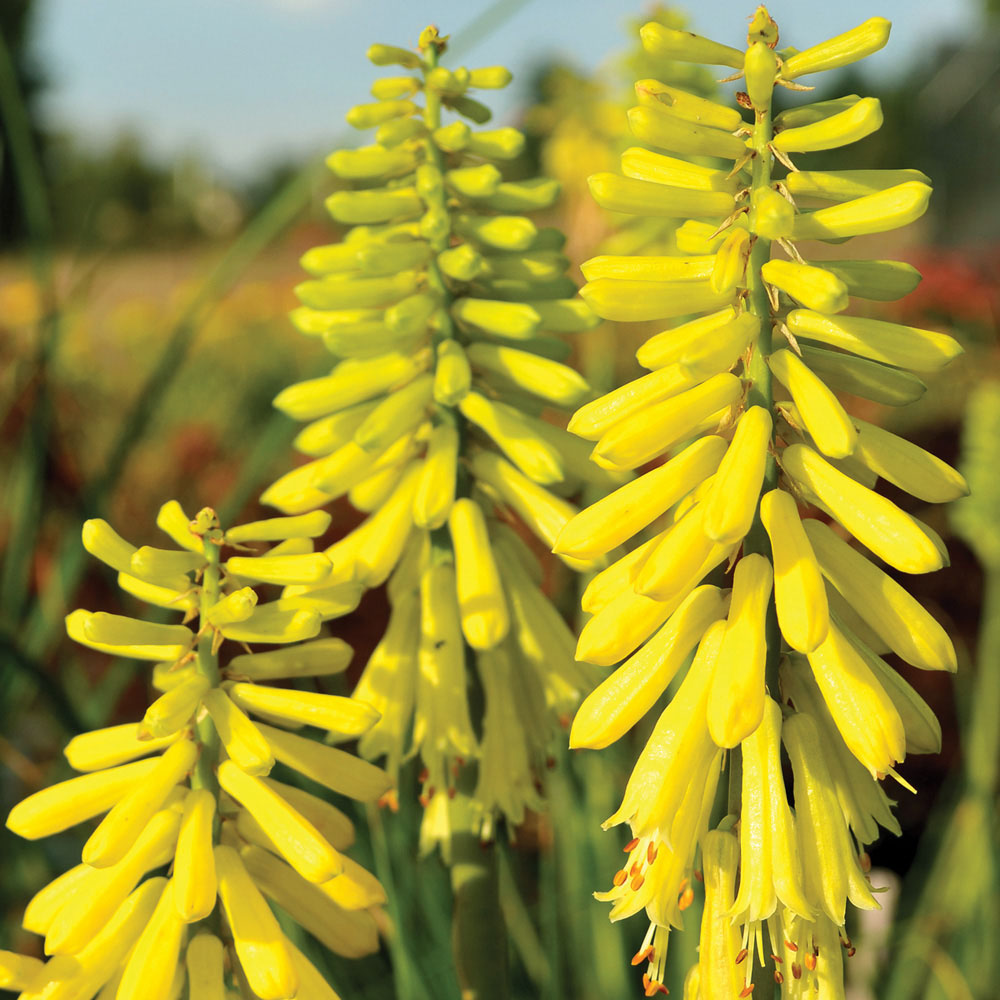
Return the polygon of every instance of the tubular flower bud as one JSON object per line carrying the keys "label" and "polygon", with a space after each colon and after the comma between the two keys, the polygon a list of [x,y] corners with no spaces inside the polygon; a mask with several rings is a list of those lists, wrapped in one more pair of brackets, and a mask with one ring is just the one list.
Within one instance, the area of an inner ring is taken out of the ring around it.
{"label": "tubular flower bud", "polygon": [[[738,901],[720,926],[742,925],[743,952],[733,952],[706,915],[696,979],[702,995],[750,996],[754,951],[765,962],[762,921],[787,941],[834,949],[848,899],[865,908],[876,904],[852,850],[848,826],[861,843],[898,826],[875,776],[888,774],[905,753],[933,751],[940,737],[932,712],[879,656],[891,649],[921,668],[954,670],[955,652],[938,624],[870,560],[874,557],[905,573],[927,573],[948,563],[936,532],[881,494],[880,478],[930,503],[964,495],[965,479],[932,456],[850,413],[839,392],[896,407],[918,400],[927,390],[920,373],[940,371],[962,351],[949,335],[886,321],[866,302],[892,302],[916,288],[920,273],[899,260],[836,260],[800,247],[802,239],[834,243],[911,224],[926,211],[930,179],[916,170],[813,170],[800,158],[858,141],[880,128],[883,110],[875,98],[854,94],[789,107],[772,117],[773,87],[808,91],[796,79],[852,63],[884,46],[890,24],[878,18],[809,49],[780,46],[778,26],[762,6],[752,15],[744,51],[655,24],[641,30],[648,53],[732,67],[745,82],[735,117],[670,83],[640,79],[627,123],[633,135],[656,151],[627,149],[617,177],[604,166],[590,181],[596,202],[630,217],[601,254],[583,264],[585,298],[603,318],[624,323],[684,317],[644,342],[635,357],[650,373],[581,406],[567,428],[594,445],[593,462],[608,470],[640,473],[572,518],[555,542],[555,551],[579,558],[606,555],[614,561],[590,580],[580,603],[588,614],[575,655],[599,665],[621,664],[584,702],[571,731],[571,746],[603,748],[633,726],[682,667],[701,631],[700,651],[652,733],[610,824],[628,820],[637,836],[607,898],[613,920],[645,908],[653,924],[635,960],[649,962],[643,985],[647,997],[662,993],[666,931],[675,922],[694,835],[709,855],[699,811],[715,785],[720,748],[738,749],[743,768],[740,813],[730,819],[742,859]],[[840,997],[840,959],[809,954],[808,988]],[[778,748],[779,732],[794,763],[796,820],[784,799]],[[815,517],[801,520],[806,504],[837,521],[871,552],[857,552]],[[790,996],[806,995],[797,977],[774,965]],[[686,162],[707,155],[731,161],[729,171]],[[653,232],[677,250],[669,257],[651,243]],[[775,396],[780,381],[792,399]]]}

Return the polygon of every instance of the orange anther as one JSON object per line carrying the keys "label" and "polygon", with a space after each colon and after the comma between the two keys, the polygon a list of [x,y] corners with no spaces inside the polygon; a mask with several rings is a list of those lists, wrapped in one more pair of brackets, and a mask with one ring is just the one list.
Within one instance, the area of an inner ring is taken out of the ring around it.
{"label": "orange anther", "polygon": [[628,873],[624,869],[620,869],[615,875],[613,879],[613,884],[616,886],[621,886],[628,880]]}
{"label": "orange anther", "polygon": [[391,789],[378,799],[378,804],[379,808],[387,808],[394,813],[398,812],[399,805],[397,789]]}
{"label": "orange anther", "polygon": [[650,841],[647,847],[647,864],[652,865],[657,856],[657,850],[652,841]]}
{"label": "orange anther", "polygon": [[629,853],[635,849],[639,845],[640,841],[637,837],[631,840],[624,846],[623,850],[625,853]]}
{"label": "orange anther", "polygon": [[629,869],[629,873],[632,877],[636,875],[641,871],[640,867],[639,862],[633,862]]}
{"label": "orange anther", "polygon": [[773,961],[777,964],[783,964],[783,959],[777,955],[772,953],[770,957],[772,961]]}
{"label": "orange anther", "polygon": [[859,858],[860,864],[863,871],[866,874],[870,872],[872,866],[871,859],[868,853],[863,851]]}
{"label": "orange anther", "polygon": [[780,985],[785,981],[781,972],[775,969],[774,975],[774,979],[775,983]]}
{"label": "orange anther", "polygon": [[645,880],[644,876],[640,873],[633,876],[630,883],[631,890],[637,892],[643,885]]}
{"label": "orange anther", "polygon": [[418,776],[418,782],[423,783],[427,781],[429,777],[429,771],[425,766],[420,772]]}
{"label": "orange anther", "polygon": [[654,949],[652,945],[650,945],[635,954],[631,960],[631,965],[636,966],[644,962],[653,960],[654,953]]}
{"label": "orange anther", "polygon": [[754,989],[754,984],[750,983],[744,987],[741,991],[739,995],[740,998],[744,998],[749,997],[752,993]]}
{"label": "orange anther", "polygon": [[794,943],[786,940],[785,943],[786,948],[794,952],[798,952],[798,946]]}
{"label": "orange anther", "polygon": [[856,947],[852,945],[847,949],[846,953],[848,958],[853,957],[856,953]]}
{"label": "orange anther", "polygon": [[685,910],[691,906],[694,901],[694,894],[693,889],[689,887],[680,895],[678,906],[681,911]]}
{"label": "orange anther", "polygon": [[802,976],[802,970],[801,966],[797,963],[792,963],[791,968],[792,974],[794,979],[799,980]]}
{"label": "orange anther", "polygon": [[748,955],[748,948],[742,948],[738,953],[735,960],[735,964],[740,964],[745,961]]}
{"label": "orange anther", "polygon": [[804,965],[809,971],[813,971],[816,969],[817,961],[817,955],[809,953],[804,957]]}
{"label": "orange anther", "polygon": [[688,889],[689,885],[689,878],[683,878],[679,884],[678,889],[678,894],[682,893]]}

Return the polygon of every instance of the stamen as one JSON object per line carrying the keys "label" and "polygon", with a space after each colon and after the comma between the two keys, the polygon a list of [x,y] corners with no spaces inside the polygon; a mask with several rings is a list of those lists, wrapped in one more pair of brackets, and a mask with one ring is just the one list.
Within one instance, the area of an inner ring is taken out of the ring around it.
{"label": "stamen", "polygon": [[792,974],[794,979],[797,980],[801,979],[802,975],[802,970],[801,966],[797,963],[792,963],[791,968]]}
{"label": "stamen", "polygon": [[620,869],[615,875],[613,879],[613,884],[616,886],[622,886],[628,879],[628,872],[624,869]]}
{"label": "stamen", "polygon": [[635,837],[626,844],[622,850],[626,853],[630,853],[639,845],[640,841],[638,837]]}
{"label": "stamen", "polygon": [[748,949],[744,947],[738,953],[734,963],[738,965],[745,961],[748,956]]}
{"label": "stamen", "polygon": [[653,962],[654,950],[653,945],[649,945],[635,954],[631,960],[631,965],[636,966],[645,962]]}
{"label": "stamen", "polygon": [[817,963],[817,955],[810,953],[805,956],[804,960],[804,964],[807,970],[811,971],[815,971]]}
{"label": "stamen", "polygon": [[652,865],[656,859],[658,852],[652,841],[650,841],[647,848],[647,864]]}
{"label": "stamen", "polygon": [[678,904],[679,909],[682,911],[690,907],[694,901],[694,892],[692,888],[688,887],[681,895]]}
{"label": "stamen", "polygon": [[643,886],[645,879],[643,874],[636,874],[632,879],[630,883],[630,887],[633,891],[637,891]]}
{"label": "stamen", "polygon": [[741,998],[745,998],[750,996],[753,992],[754,988],[754,984],[750,983],[742,989],[738,996]]}

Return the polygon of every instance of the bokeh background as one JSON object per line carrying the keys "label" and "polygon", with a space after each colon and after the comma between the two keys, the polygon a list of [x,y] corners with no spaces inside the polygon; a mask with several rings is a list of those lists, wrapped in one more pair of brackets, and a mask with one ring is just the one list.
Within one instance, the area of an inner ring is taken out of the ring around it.
{"label": "bokeh background", "polygon": [[[146,679],[134,664],[110,664],[65,640],[61,618],[75,606],[123,611],[107,574],[83,557],[78,528],[85,517],[106,516],[134,544],[159,543],[152,521],[161,502],[177,497],[189,512],[210,504],[229,518],[259,514],[253,496],[288,465],[292,424],[271,411],[270,398],[287,383],[321,372],[324,354],[287,324],[302,251],[337,236],[321,205],[333,186],[321,154],[366,140],[343,125],[345,110],[366,98],[375,71],[363,56],[371,41],[410,46],[428,21],[452,35],[451,64],[510,66],[516,82],[492,101],[497,122],[523,127],[531,138],[521,170],[555,174],[565,192],[550,221],[568,231],[573,258],[592,256],[616,225],[586,194],[586,175],[614,167],[634,76],[657,74],[637,58],[637,26],[654,15],[739,46],[752,4],[715,0],[695,11],[560,0],[412,3],[314,0],[2,0],[0,14],[0,796],[3,813],[26,793],[69,774],[60,749],[73,732],[132,719],[147,701]],[[996,778],[1000,719],[1000,544],[992,538],[1000,517],[1000,403],[997,323],[1000,292],[1000,4],[993,0],[890,0],[875,10],[856,0],[824,5],[782,2],[770,6],[785,43],[804,47],[879,13],[895,21],[889,48],[819,86],[812,100],[849,92],[880,97],[887,121],[880,133],[816,166],[917,167],[934,178],[930,215],[893,237],[867,241],[856,253],[907,258],[925,274],[917,292],[876,315],[954,334],[968,353],[934,381],[924,400],[900,412],[855,409],[968,470],[981,489],[956,515],[909,503],[949,541],[951,569],[906,582],[954,634],[962,668],[956,680],[902,670],[943,721],[943,754],[907,761],[902,771],[920,793],[898,792],[903,838],[881,840],[871,852],[888,890],[883,913],[852,930],[860,951],[849,965],[852,998],[991,1000],[1000,989],[997,847]],[[549,810],[509,834],[500,879],[519,997],[604,999],[637,995],[640,985],[627,963],[644,930],[638,919],[614,928],[588,893],[606,886],[617,865],[621,838],[598,827],[614,807],[644,733],[607,753],[572,755],[555,746]],[[329,962],[331,979],[345,997],[457,998],[450,965],[448,879],[437,858],[415,858],[418,805],[405,799],[396,815],[369,814],[361,848],[393,893],[393,947],[362,963]],[[81,835],[28,844],[0,832],[0,948],[38,948],[18,925],[26,898],[78,856]],[[599,389],[635,375],[636,330],[604,328],[579,340],[576,358]],[[384,601],[376,591],[337,630],[356,646],[355,673],[384,626]],[[671,961],[683,971],[697,944],[692,933],[673,937]],[[692,87],[711,92],[712,77],[673,67]],[[340,533],[357,521],[345,501],[334,512]],[[567,616],[575,606],[573,582],[558,576]]]}

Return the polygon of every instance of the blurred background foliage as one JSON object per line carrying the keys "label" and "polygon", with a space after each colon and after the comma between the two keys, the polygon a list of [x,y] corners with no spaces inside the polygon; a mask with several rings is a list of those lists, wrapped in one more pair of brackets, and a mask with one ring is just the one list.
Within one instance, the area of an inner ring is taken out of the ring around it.
{"label": "blurred background foliage", "polygon": [[[158,505],[175,496],[190,512],[211,503],[227,518],[256,515],[255,491],[288,466],[292,427],[269,404],[278,389],[323,367],[322,353],[287,324],[301,251],[337,236],[321,207],[334,182],[318,163],[274,165],[245,181],[228,184],[193,154],[168,162],[151,154],[142,133],[124,133],[98,148],[71,131],[51,132],[38,115],[48,67],[35,64],[31,42],[33,0],[5,0],[0,6],[0,749],[2,811],[30,791],[69,775],[60,748],[74,731],[133,719],[147,701],[146,678],[134,665],[97,659],[65,640],[61,617],[74,606],[123,611],[105,573],[84,561],[78,530],[85,517],[106,516],[134,544],[157,543],[151,527]],[[865,413],[965,469],[978,494],[956,506],[953,531],[944,511],[909,505],[948,540],[952,569],[906,583],[955,636],[962,666],[956,680],[902,669],[943,720],[943,754],[909,760],[903,773],[921,792],[898,803],[904,837],[877,842],[871,856],[889,888],[883,912],[850,930],[860,948],[848,967],[853,1000],[988,1000],[997,996],[1000,893],[997,866],[997,735],[1000,716],[1000,542],[992,542],[1000,522],[1000,359],[996,347],[1000,286],[1000,3],[984,0],[980,32],[930,51],[891,79],[869,79],[863,62],[808,99],[853,92],[881,98],[886,124],[879,133],[816,167],[919,167],[934,179],[931,214],[896,240],[856,240],[857,255],[900,256],[919,266],[925,279],[913,296],[877,315],[956,334],[968,353],[935,381],[924,400],[900,413],[866,407]],[[627,964],[645,929],[638,920],[614,927],[588,893],[606,886],[618,865],[621,838],[598,827],[615,806],[645,731],[598,755],[554,749],[547,810],[510,832],[501,870],[501,901],[510,932],[515,996],[590,1000],[637,995],[640,985]],[[701,93],[725,92],[702,67],[649,65],[631,32],[621,35],[621,59],[593,74],[552,62],[519,83],[528,159],[514,169],[558,177],[564,197],[549,222],[565,229],[576,262],[612,245],[620,253],[671,245],[668,228],[624,230],[588,198],[586,176],[616,167],[634,78],[657,76]],[[437,858],[415,859],[419,804],[403,800],[397,814],[369,813],[358,860],[372,862],[389,889],[394,932],[381,955],[357,963],[324,959],[334,984],[346,996],[435,1000],[459,995],[451,967],[449,881]],[[0,947],[30,950],[40,945],[18,926],[25,900],[79,853],[78,833],[25,844],[3,830],[0,834]],[[639,373],[632,351],[649,332],[606,325],[577,341],[577,361],[600,390]],[[385,601],[377,591],[337,631],[357,647],[353,678],[385,625]],[[693,959],[696,934],[672,937],[673,982]],[[685,15],[663,8],[636,14],[635,27],[654,16],[680,27]],[[350,530],[357,518],[344,501],[334,513],[337,534]],[[466,37],[506,15],[496,3]],[[567,586],[562,605],[571,616],[576,602]],[[331,148],[357,140],[331,134]],[[452,46],[459,62],[463,35]]]}

